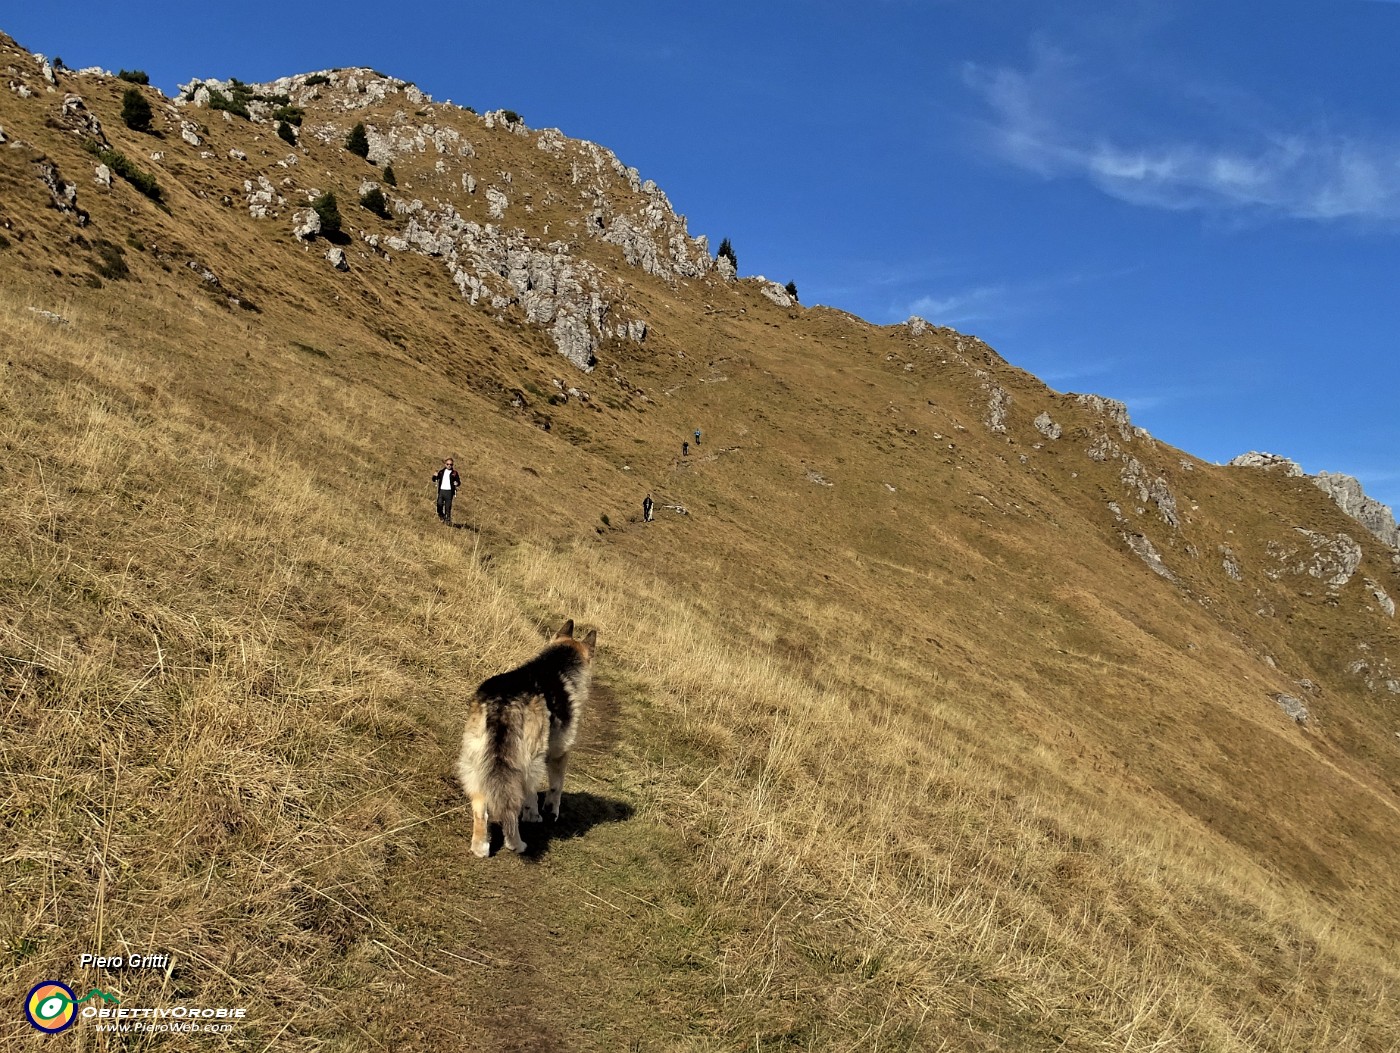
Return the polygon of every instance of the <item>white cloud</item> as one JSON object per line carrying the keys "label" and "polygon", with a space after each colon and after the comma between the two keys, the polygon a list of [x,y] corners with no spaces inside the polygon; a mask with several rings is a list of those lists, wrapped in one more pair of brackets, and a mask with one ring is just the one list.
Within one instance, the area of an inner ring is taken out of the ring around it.
{"label": "white cloud", "polygon": [[954,327],[1002,315],[1006,290],[1003,286],[992,285],[973,288],[947,295],[939,296],[925,295],[912,302],[906,310],[899,312],[906,316],[917,315],[939,325]]}
{"label": "white cloud", "polygon": [[[1183,112],[1168,116],[1207,130],[1206,134],[1189,137],[1153,130],[1151,121],[1137,115],[1131,120],[1116,105],[1135,88],[1132,77],[1124,73],[1085,73],[1067,54],[1040,44],[1028,68],[966,66],[965,80],[982,98],[992,115],[985,127],[992,150],[1009,163],[1047,178],[1084,177],[1108,195],[1135,204],[1159,208],[1248,211],[1319,221],[1346,219],[1400,221],[1400,136],[1390,140],[1342,135],[1328,128],[1273,130],[1232,125],[1229,113]],[[1184,110],[1192,105],[1184,91],[1178,101]]]}

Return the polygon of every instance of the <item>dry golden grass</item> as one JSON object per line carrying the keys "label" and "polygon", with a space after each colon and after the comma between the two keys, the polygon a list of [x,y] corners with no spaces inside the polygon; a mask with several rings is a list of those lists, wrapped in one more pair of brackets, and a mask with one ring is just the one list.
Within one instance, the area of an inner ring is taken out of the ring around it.
{"label": "dry golden grass", "polygon": [[[171,147],[171,214],[93,206],[97,234],[141,234],[132,284],[76,285],[58,236],[15,243],[0,304],[7,359],[0,376],[0,936],[7,987],[21,993],[44,976],[101,983],[130,1003],[247,1005],[250,1019],[210,1048],[308,1049],[1357,1051],[1400,1046],[1393,810],[1400,777],[1383,706],[1338,673],[1357,639],[1384,653],[1396,636],[1351,593],[1332,598],[1259,575],[1277,522],[1336,522],[1319,494],[1195,465],[1141,442],[1134,451],[1174,486],[1186,521],[1178,535],[1139,515],[1184,580],[1168,587],[1126,552],[1102,504],[1123,497],[1115,469],[1082,456],[1101,420],[947,335],[921,341],[825,311],[780,312],[745,287],[671,288],[624,271],[633,308],[659,322],[646,347],[612,346],[589,408],[547,404],[561,361],[529,330],[464,309],[436,264],[405,255],[339,276],[278,233],[196,195],[228,175]],[[536,832],[532,857],[472,860],[452,771],[462,692],[522,658],[565,616],[600,629],[597,699],[556,829]],[[482,164],[511,169],[542,203],[533,223],[569,220],[538,191],[562,164],[526,139],[471,130]],[[432,521],[426,475],[445,452],[466,468],[457,531]],[[197,229],[203,259],[261,306],[256,315],[213,302],[182,262]],[[1267,698],[1306,673],[1327,684],[1316,726],[1301,732]],[[79,954],[172,953],[168,974],[77,974]],[[985,366],[1015,397],[1011,435],[987,436]],[[1254,576],[1237,589],[1197,555],[1228,541]],[[94,1049],[174,1047],[175,1038],[87,1032],[78,1041]],[[643,528],[636,508],[646,488],[692,511]],[[319,147],[303,164],[349,186],[359,163]],[[1027,422],[1045,404],[1067,428],[1064,444],[1042,448]],[[210,141],[256,154],[252,126],[215,124]],[[707,444],[683,463],[673,440],[700,423]],[[118,92],[88,99],[111,126]],[[4,1042],[31,1034],[15,1019],[0,1022]],[[503,394],[517,389],[535,402],[518,413]],[[39,205],[24,223],[61,229]],[[38,116],[5,125],[37,139]],[[33,181],[4,169],[7,191]],[[403,183],[434,176],[403,165]]]}

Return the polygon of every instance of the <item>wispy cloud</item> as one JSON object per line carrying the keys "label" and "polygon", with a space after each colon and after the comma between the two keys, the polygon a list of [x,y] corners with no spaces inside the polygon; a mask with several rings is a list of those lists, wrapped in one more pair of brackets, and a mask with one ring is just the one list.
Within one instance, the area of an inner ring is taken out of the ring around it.
{"label": "wispy cloud", "polygon": [[974,322],[1004,315],[1007,297],[1007,287],[1000,285],[986,285],[942,295],[925,295],[916,299],[901,313],[906,316],[917,315],[938,324],[956,328]]}
{"label": "wispy cloud", "polygon": [[1400,137],[1384,139],[1339,133],[1327,127],[1260,128],[1257,111],[1233,124],[1228,113],[1201,114],[1206,92],[1183,90],[1178,100],[1192,124],[1210,129],[1210,134],[1190,137],[1154,130],[1151,122],[1115,109],[1122,95],[1131,93],[1135,82],[1123,72],[1087,72],[1066,52],[1039,43],[1027,68],[966,66],[963,77],[991,112],[984,125],[991,149],[1004,160],[1047,178],[1076,177],[1087,179],[1105,193],[1134,204],[1165,209],[1247,211],[1320,221],[1347,219],[1400,221]]}
{"label": "wispy cloud", "polygon": [[1100,284],[1137,272],[1138,267],[1074,271],[1043,276],[926,292],[894,304],[888,314],[901,320],[915,314],[937,324],[958,328],[972,323],[992,319],[1002,322],[1025,315],[1041,315],[1053,308],[1055,295],[1071,287]]}

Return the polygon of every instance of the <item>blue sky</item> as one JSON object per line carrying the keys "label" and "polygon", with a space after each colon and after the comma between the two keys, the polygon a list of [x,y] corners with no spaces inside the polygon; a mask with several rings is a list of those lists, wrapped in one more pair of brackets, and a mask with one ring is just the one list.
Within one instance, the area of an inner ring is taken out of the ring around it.
{"label": "blue sky", "polygon": [[664,188],[695,234],[732,239],[742,272],[796,283],[804,303],[829,303],[881,324],[917,314],[977,335],[1058,390],[1091,391],[1127,401],[1135,421],[1163,440],[1212,461],[1256,448],[1359,477],[1374,498],[1400,504],[1400,94],[1400,4],[1382,0],[1269,1],[1097,0],[1050,5],[1040,0],[816,0],[676,5],[546,0],[520,5],[345,0],[320,10],[253,0],[227,5],[30,3],[0,15],[0,26],[26,46],[78,66],[144,68],[167,93],[192,77],[233,75],[252,82],[329,66],[366,65],[415,82],[439,100],[519,111],[529,124],[600,142]]}

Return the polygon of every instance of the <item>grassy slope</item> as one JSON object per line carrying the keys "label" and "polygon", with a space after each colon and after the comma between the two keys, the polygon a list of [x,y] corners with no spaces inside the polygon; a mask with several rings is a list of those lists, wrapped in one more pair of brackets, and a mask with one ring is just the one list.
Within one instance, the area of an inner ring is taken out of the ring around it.
{"label": "grassy slope", "polygon": [[[1306,484],[1216,469],[1137,439],[1132,452],[1170,479],[1186,519],[1178,533],[1133,512],[1114,469],[1083,456],[1104,421],[951,336],[875,330],[829,310],[778,310],[749,288],[617,278],[652,329],[646,347],[611,346],[599,372],[582,380],[532,331],[462,305],[437,263],[356,255],[348,275],[216,201],[243,178],[167,141],[165,214],[119,183],[109,198],[79,187],[95,222],[83,232],[48,207],[25,148],[0,157],[6,217],[3,404],[3,612],[4,930],[13,989],[75,972],[78,953],[122,947],[177,955],[171,977],[120,976],[124,1000],[176,996],[250,1005],[254,1021],[228,1039],[239,1048],[757,1048],[1389,1049],[1397,1040],[1393,837],[1397,766],[1389,712],[1342,673],[1357,641],[1394,653],[1396,630],[1367,607],[1360,574],[1335,601],[1308,579],[1269,580],[1267,543],[1298,525],[1357,532]],[[458,693],[531,650],[540,628],[569,615],[601,628],[600,700],[559,829],[528,859],[470,860],[451,772]],[[446,451],[467,467],[457,532],[429,519],[426,474]],[[0,120],[10,137],[41,143],[71,181],[89,161],[41,123],[52,98]],[[1185,582],[1179,589],[1151,575],[1118,539],[1105,501],[1119,500]],[[526,172],[553,162],[515,137],[472,131],[481,163]],[[123,246],[134,277],[89,289],[78,236]],[[1324,686],[1309,730],[1290,725],[1268,698],[1304,675]],[[119,127],[117,86],[83,83],[83,98],[132,157],[144,144]],[[980,367],[1013,393],[1008,436],[989,435]],[[358,162],[315,146],[302,164],[354,188]],[[691,511],[642,528],[635,508],[645,488]],[[259,311],[232,309],[184,264],[194,257]],[[544,404],[555,376],[593,391],[593,406]],[[246,126],[212,123],[210,146],[257,151]],[[1028,426],[1043,407],[1067,428],[1052,444]],[[1239,584],[1214,569],[1227,542],[1247,571]],[[1362,572],[1395,593],[1394,572],[1372,551]],[[698,425],[706,443],[683,463],[678,442]]]}

